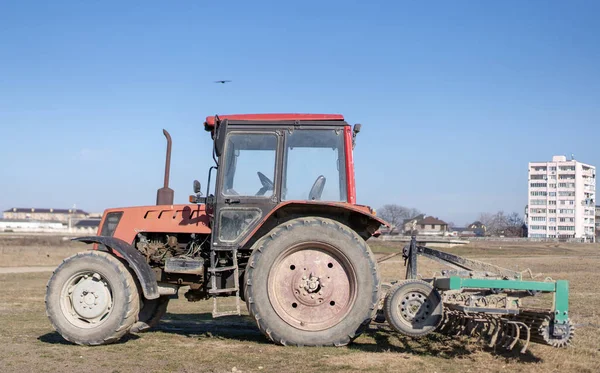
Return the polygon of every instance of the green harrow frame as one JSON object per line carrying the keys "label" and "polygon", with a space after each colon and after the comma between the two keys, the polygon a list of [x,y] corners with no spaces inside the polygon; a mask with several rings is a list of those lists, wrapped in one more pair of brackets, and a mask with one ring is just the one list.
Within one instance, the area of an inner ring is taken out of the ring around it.
{"label": "green harrow frame", "polygon": [[[565,280],[528,281],[522,278],[523,273],[454,255],[417,244],[416,238],[412,237],[410,243],[401,252],[388,255],[377,261],[381,262],[402,253],[406,270],[406,280],[397,283],[386,295],[383,304],[385,319],[393,329],[408,336],[419,337],[435,331],[453,335],[476,335],[487,340],[490,347],[495,346],[512,350],[519,341],[523,342],[522,353],[526,351],[530,341],[557,347],[567,347],[574,337],[574,328],[569,317],[569,283]],[[418,256],[423,256],[454,268],[444,271],[430,279],[418,279]],[[524,308],[521,302],[525,298],[537,296],[542,293],[551,293],[553,297],[552,308]]]}

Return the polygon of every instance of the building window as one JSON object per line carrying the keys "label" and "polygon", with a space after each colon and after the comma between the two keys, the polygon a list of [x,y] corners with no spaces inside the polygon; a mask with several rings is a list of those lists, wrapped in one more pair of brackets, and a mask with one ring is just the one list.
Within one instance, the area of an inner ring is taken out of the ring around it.
{"label": "building window", "polygon": [[532,196],[547,196],[547,192],[545,191],[531,191],[530,194]]}
{"label": "building window", "polygon": [[559,169],[561,171],[575,171],[575,166],[560,166]]}
{"label": "building window", "polygon": [[531,175],[531,180],[544,180],[546,179],[546,175],[538,174],[540,175]]}
{"label": "building window", "polygon": [[531,200],[531,205],[546,205],[546,200],[537,199],[535,200]]}
{"label": "building window", "polygon": [[549,217],[549,222],[556,222],[556,218],[555,217],[551,217],[550,219]]}
{"label": "building window", "polygon": [[559,191],[559,196],[564,196],[568,197],[575,196],[575,192],[571,191]]}
{"label": "building window", "polygon": [[543,187],[543,188],[547,187],[547,183],[530,183],[530,187],[534,188]]}
{"label": "building window", "polygon": [[556,205],[556,200],[550,200],[549,203],[549,205]]}
{"label": "building window", "polygon": [[542,216],[536,216],[531,218],[531,221],[540,222],[544,222],[546,221],[546,217]]}
{"label": "building window", "polygon": [[549,188],[556,188],[556,184],[554,182],[553,184],[549,184]]}

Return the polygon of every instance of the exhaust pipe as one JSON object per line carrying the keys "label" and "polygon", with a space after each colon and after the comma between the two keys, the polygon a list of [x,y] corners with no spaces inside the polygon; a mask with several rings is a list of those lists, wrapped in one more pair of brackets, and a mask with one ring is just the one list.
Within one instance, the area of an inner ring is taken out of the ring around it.
{"label": "exhaust pipe", "polygon": [[171,150],[172,142],[170,134],[165,130],[163,128],[163,133],[167,139],[166,162],[165,166],[164,183],[163,187],[157,190],[157,205],[172,205],[174,200],[174,191],[169,188],[170,165],[171,155]]}

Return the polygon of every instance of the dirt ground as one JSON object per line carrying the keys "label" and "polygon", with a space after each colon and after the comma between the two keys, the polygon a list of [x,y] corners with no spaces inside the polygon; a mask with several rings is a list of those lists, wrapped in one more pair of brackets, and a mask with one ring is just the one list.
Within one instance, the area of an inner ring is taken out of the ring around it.
{"label": "dirt ground", "polygon": [[[574,345],[563,350],[534,344],[527,353],[497,351],[485,347],[474,339],[450,337],[436,334],[417,340],[396,335],[386,327],[375,324],[350,346],[337,348],[302,348],[277,346],[267,341],[247,316],[211,320],[211,302],[188,303],[180,290],[180,299],[171,301],[167,315],[156,330],[128,337],[113,346],[84,347],[68,344],[51,327],[44,313],[44,290],[51,272],[0,274],[0,372],[223,372],[508,372],[512,371],[535,372],[600,372],[600,245],[538,244],[508,245],[504,243],[481,243],[446,250],[521,271],[529,267],[534,273],[570,281],[570,301],[571,317],[578,327]],[[0,237],[0,267],[55,266],[65,257],[87,247],[57,239],[9,240]],[[385,281],[402,278],[404,274],[403,262],[397,257],[379,266]],[[420,272],[425,278],[440,268],[424,259],[420,264]],[[397,245],[372,242],[373,251],[384,253],[400,249]]]}

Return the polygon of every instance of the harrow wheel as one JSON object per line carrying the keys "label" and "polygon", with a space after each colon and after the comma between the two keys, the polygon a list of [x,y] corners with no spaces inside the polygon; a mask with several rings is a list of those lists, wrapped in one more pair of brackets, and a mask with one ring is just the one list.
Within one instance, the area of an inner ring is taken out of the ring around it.
{"label": "harrow wheel", "polygon": [[421,337],[435,331],[441,323],[443,318],[443,304],[439,292],[428,283],[420,280],[406,280],[401,282],[389,291],[384,302],[384,311],[386,320],[395,331],[410,337]]}

